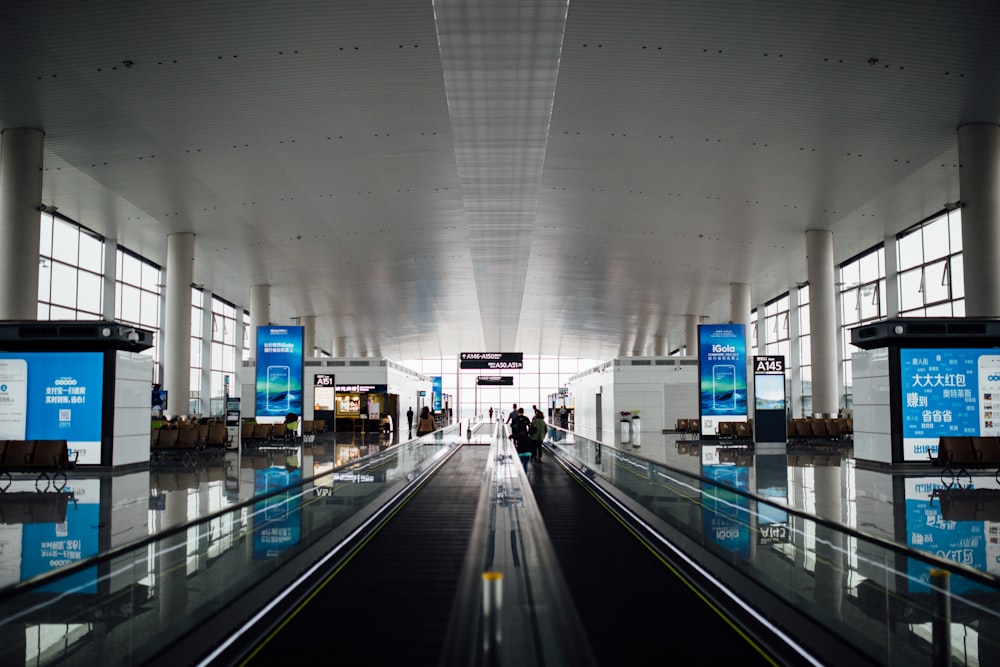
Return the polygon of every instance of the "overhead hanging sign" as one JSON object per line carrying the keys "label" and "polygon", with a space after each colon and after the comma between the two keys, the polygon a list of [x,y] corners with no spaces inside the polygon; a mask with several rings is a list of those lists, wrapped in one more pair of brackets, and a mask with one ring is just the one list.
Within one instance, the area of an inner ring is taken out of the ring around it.
{"label": "overhead hanging sign", "polygon": [[460,356],[460,369],[515,370],[523,368],[523,353],[481,352],[462,352]]}
{"label": "overhead hanging sign", "polygon": [[513,376],[477,376],[477,385],[505,385],[513,386]]}

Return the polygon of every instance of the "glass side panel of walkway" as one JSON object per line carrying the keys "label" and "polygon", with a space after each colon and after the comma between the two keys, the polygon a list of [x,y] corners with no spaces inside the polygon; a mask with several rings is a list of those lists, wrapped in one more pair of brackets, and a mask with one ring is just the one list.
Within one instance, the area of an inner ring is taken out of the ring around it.
{"label": "glass side panel of walkway", "polygon": [[[183,647],[190,630],[224,616],[233,627],[253,616],[260,604],[280,594],[281,572],[305,568],[310,557],[354,537],[388,505],[455,450],[462,437],[456,426],[305,479],[291,463],[254,471],[257,495],[248,501],[0,590],[0,665],[69,664],[134,665]],[[935,651],[950,653],[954,665],[992,664],[996,661],[1000,606],[1000,582],[996,577],[812,516],[746,491],[740,464],[720,464],[710,476],[692,474],[597,441],[553,429],[549,449],[607,493],[623,512],[633,513],[673,541],[696,545],[773,593],[798,614],[826,626],[878,664],[931,664]]]}

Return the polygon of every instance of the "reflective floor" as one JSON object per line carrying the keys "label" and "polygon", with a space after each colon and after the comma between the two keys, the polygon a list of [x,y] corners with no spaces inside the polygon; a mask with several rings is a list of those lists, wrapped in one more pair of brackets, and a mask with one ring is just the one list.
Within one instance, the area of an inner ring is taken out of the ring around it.
{"label": "reflective floor", "polygon": [[[233,449],[210,456],[154,461],[148,469],[124,474],[73,472],[61,492],[33,478],[15,479],[0,496],[0,586],[4,586],[217,511],[254,496],[255,470],[284,468],[306,478],[390,446],[394,438],[385,435],[321,434],[313,442],[280,444],[240,451]],[[620,433],[605,432],[600,439],[644,457],[702,476],[724,464],[745,489],[878,537],[928,551],[995,574],[1000,574],[1000,486],[993,473],[943,480],[936,469],[899,475],[866,469],[853,459],[850,440],[820,446],[800,446],[754,451],[742,446],[712,445],[679,439],[678,434],[646,433],[623,440]],[[213,540],[223,550],[233,528],[220,521]]]}

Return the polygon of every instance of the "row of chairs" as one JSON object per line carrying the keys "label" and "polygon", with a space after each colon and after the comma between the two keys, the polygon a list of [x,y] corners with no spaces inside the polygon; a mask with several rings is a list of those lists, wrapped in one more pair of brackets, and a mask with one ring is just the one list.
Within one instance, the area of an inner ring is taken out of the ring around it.
{"label": "row of chairs", "polygon": [[941,436],[939,440],[937,456],[929,454],[932,464],[945,468],[945,472],[954,471],[967,474],[969,468],[996,468],[998,477],[1000,477],[1000,436]]}
{"label": "row of chairs", "polygon": [[[262,442],[269,441],[285,441],[297,437],[299,422],[289,423],[276,423],[272,424],[244,421],[241,425],[241,440]],[[302,435],[314,435],[325,431],[325,422],[321,420],[302,420]]]}
{"label": "row of chairs", "polygon": [[188,449],[193,450],[214,447],[226,447],[229,443],[229,435],[224,423],[218,422],[195,424],[173,428],[160,428],[151,430],[151,449]]}
{"label": "row of chairs", "polygon": [[853,418],[837,417],[839,418],[796,418],[787,420],[786,425],[787,434],[790,439],[797,438],[826,438],[835,439],[853,435]]}
{"label": "row of chairs", "polygon": [[66,472],[76,465],[77,452],[71,460],[67,440],[0,440],[0,472],[7,483],[1,490],[6,490],[10,485],[12,473],[37,473],[36,486],[44,479],[47,487],[51,484],[61,489],[66,484]]}

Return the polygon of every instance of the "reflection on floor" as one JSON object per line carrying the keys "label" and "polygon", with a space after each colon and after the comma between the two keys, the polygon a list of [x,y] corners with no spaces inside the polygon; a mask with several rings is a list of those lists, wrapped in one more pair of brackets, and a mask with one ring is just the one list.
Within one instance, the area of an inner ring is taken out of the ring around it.
{"label": "reflection on floor", "polygon": [[[74,472],[63,489],[37,487],[34,477],[15,479],[0,497],[0,586],[22,581],[41,572],[85,558],[101,548],[114,548],[253,497],[255,470],[284,469],[308,478],[388,447],[395,439],[382,434],[320,434],[306,442],[298,441],[224,452],[224,456],[198,460],[156,462],[145,470],[122,474]],[[736,484],[767,498],[852,527],[866,533],[944,555],[958,555],[965,563],[1000,575],[1000,484],[992,473],[942,480],[939,469],[895,474],[857,466],[849,440],[827,446],[790,446],[780,451],[756,449],[743,443],[678,442],[677,434],[643,433],[632,442],[623,443],[619,434],[606,433],[605,442],[616,438],[618,447],[693,474],[714,479],[732,478]]]}

